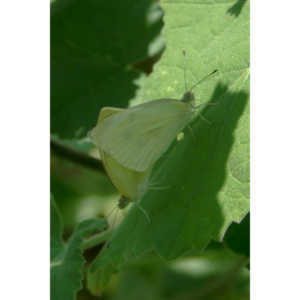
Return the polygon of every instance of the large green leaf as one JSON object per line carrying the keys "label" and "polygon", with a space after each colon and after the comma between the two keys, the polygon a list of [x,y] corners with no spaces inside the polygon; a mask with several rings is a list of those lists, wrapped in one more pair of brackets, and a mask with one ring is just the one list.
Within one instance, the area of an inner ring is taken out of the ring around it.
{"label": "large green leaf", "polygon": [[192,0],[179,1],[161,1],[165,14],[164,36],[167,42],[167,48],[161,60],[156,66],[151,77],[139,80],[141,88],[133,104],[161,98],[180,98],[184,91],[184,58],[181,53],[183,47],[187,52],[187,82],[189,87],[214,69],[219,69],[218,75],[194,89],[198,104],[208,101],[218,104],[205,106],[201,114],[211,121],[211,126],[199,116],[191,124],[191,131],[185,130],[184,140],[175,141],[165,155],[156,163],[149,182],[163,189],[150,189],[138,200],[152,220],[150,225],[139,208],[134,205],[106,248],[101,253],[90,268],[89,277],[89,287],[95,293],[102,284],[107,282],[113,272],[121,268],[131,261],[151,251],[166,259],[172,259],[183,255],[202,251],[212,239],[221,240],[232,221],[239,222],[249,212],[249,107],[248,103],[249,93],[249,2],[245,2],[238,13],[234,13],[236,3],[232,1]]}
{"label": "large green leaf", "polygon": [[66,244],[62,239],[62,233],[63,227],[60,215],[53,198],[51,200],[51,300],[74,300],[76,293],[82,286],[81,282],[84,263],[84,259],[82,255],[82,244],[85,237],[95,232],[103,230],[108,224],[102,219],[97,219],[87,220],[80,223]]}
{"label": "large green leaf", "polygon": [[71,0],[67,1],[57,0],[51,3],[51,132],[65,138],[82,137],[95,125],[100,108],[112,104],[123,107],[127,106],[129,101],[134,95],[137,87],[134,82],[141,74],[131,69],[132,65],[155,55],[163,49],[163,43],[159,36],[162,25],[162,12],[158,5],[156,0],[145,0],[139,1],[123,0],[101,1],[89,0],[83,1]]}

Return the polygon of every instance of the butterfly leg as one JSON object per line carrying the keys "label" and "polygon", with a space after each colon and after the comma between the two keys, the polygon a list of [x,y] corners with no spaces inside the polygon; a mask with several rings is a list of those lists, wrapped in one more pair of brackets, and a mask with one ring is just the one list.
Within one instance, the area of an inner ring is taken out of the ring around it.
{"label": "butterfly leg", "polygon": [[139,203],[135,202],[135,203],[140,210],[145,216],[149,224],[151,224],[151,220],[149,216],[145,210],[141,207]]}
{"label": "butterfly leg", "polygon": [[212,122],[208,120],[200,113],[201,114],[199,114],[201,119],[206,122],[210,125],[212,125]]}
{"label": "butterfly leg", "polygon": [[204,105],[216,105],[219,103],[217,102],[211,102],[207,101],[205,102],[200,104],[196,106],[193,106],[193,109],[197,109]]}
{"label": "butterfly leg", "polygon": [[[193,106],[194,109],[197,109],[204,105],[216,105],[219,103],[217,102],[207,102],[209,101],[202,103],[196,106]],[[210,125],[212,125],[212,122],[208,120],[200,113],[199,114],[201,119],[206,122]]]}

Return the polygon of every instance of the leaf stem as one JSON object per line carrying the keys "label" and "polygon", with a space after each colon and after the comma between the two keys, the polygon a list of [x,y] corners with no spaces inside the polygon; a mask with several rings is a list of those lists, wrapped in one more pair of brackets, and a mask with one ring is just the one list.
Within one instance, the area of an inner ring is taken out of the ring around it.
{"label": "leaf stem", "polygon": [[107,230],[103,232],[102,232],[91,237],[83,241],[82,248],[84,250],[91,248],[100,244],[106,241],[110,238],[113,231],[111,230]]}

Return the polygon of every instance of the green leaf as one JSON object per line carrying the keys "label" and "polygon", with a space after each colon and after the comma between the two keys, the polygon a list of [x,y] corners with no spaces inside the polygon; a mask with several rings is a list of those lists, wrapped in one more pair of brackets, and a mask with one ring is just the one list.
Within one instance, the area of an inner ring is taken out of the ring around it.
{"label": "green leaf", "polygon": [[76,292],[82,287],[81,280],[82,282],[82,275],[84,263],[84,259],[82,255],[82,244],[84,240],[84,237],[88,236],[95,232],[103,230],[107,225],[106,221],[102,219],[93,219],[84,221],[79,224],[70,238],[67,243],[64,243],[62,239],[62,232],[63,228],[60,215],[55,204],[53,197],[51,197],[51,299],[56,300],[71,300],[75,299]]}
{"label": "green leaf", "polygon": [[[151,219],[151,225],[147,220],[137,205],[134,205],[106,248],[101,253],[94,262],[89,271],[89,288],[94,291],[107,282],[113,272],[121,269],[129,262],[150,252],[167,259],[173,259],[189,253],[199,253],[213,240],[222,240],[227,229],[232,222],[240,222],[249,210],[249,31],[249,1],[245,3],[238,14],[231,14],[230,10],[235,3],[231,1],[220,1],[204,0],[181,1],[161,1],[165,14],[165,22],[164,35],[167,42],[167,48],[161,60],[155,67],[153,74],[148,78],[142,78],[139,82],[141,88],[132,105],[151,100],[162,98],[180,98],[184,92],[184,58],[180,51],[185,48],[187,63],[187,83],[189,87],[212,71],[218,69],[218,75],[198,86],[194,90],[198,104],[210,101],[213,105],[206,105],[201,112],[203,116],[212,122],[211,126],[198,115],[191,125],[191,130],[184,131],[184,139],[174,142],[165,155],[156,163],[151,176],[149,189],[138,201]],[[160,187],[160,189],[151,189],[151,185]]]}
{"label": "green leaf", "polygon": [[155,55],[162,51],[164,44],[159,36],[162,25],[162,12],[158,5],[156,0],[132,1],[128,0],[98,1],[89,0],[85,1],[69,1],[57,0],[51,4],[51,132],[63,138],[81,138],[95,125],[99,111],[104,106],[115,104],[116,106],[127,107],[129,101],[134,95],[137,87],[134,81],[141,76],[139,72],[132,69],[132,65]]}

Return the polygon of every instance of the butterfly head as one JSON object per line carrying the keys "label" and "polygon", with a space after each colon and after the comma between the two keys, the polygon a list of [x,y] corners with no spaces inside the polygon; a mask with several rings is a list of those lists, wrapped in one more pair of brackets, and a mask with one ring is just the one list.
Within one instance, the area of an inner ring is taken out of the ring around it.
{"label": "butterfly head", "polygon": [[187,91],[186,91],[184,95],[183,96],[182,101],[185,103],[189,103],[193,108],[195,105],[195,98],[193,93],[192,90],[197,86],[213,75],[218,72],[218,70],[214,70],[214,71],[207,75],[203,78],[200,80],[195,84],[188,90],[187,89],[187,86],[185,82],[185,87]]}
{"label": "butterfly head", "polygon": [[194,95],[191,91],[187,91],[183,96],[182,100],[181,100],[182,102],[191,104],[193,106],[195,103],[195,99]]}

